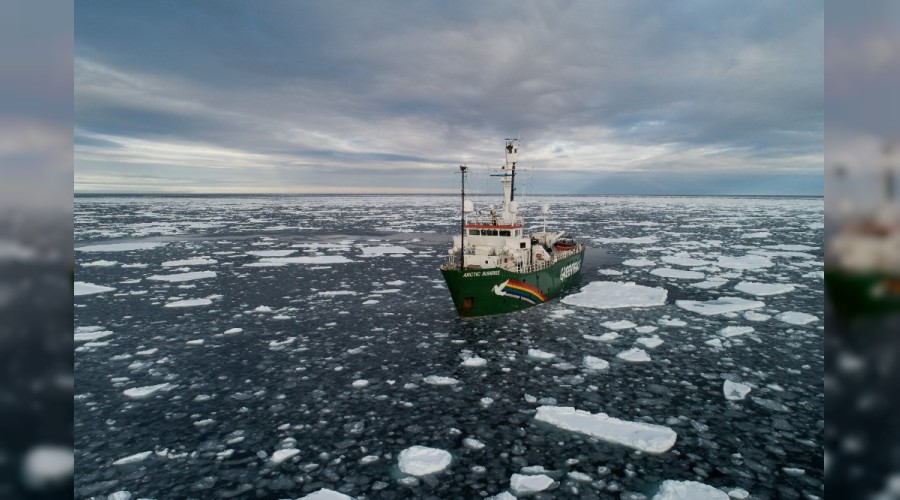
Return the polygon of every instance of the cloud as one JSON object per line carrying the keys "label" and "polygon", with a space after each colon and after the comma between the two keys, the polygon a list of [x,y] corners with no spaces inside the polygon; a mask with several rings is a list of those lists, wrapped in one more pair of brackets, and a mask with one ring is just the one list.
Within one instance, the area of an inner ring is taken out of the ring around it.
{"label": "cloud", "polygon": [[[550,177],[559,172],[683,173],[697,176],[745,170],[759,176],[788,172],[822,178],[823,10],[819,4],[761,2],[741,11],[713,2],[603,4],[584,2],[337,3],[223,3],[215,5],[157,2],[135,5],[80,2],[76,5],[76,189],[93,189],[86,172],[146,190],[185,188],[185,183],[145,182],[131,174],[178,165],[191,190],[224,189],[220,170],[227,169],[235,190],[286,185],[302,168],[305,184],[325,190],[371,185],[440,190],[457,163],[495,165],[502,160],[502,138],[519,135],[525,138],[522,160]],[[328,172],[353,172],[356,183]]]}

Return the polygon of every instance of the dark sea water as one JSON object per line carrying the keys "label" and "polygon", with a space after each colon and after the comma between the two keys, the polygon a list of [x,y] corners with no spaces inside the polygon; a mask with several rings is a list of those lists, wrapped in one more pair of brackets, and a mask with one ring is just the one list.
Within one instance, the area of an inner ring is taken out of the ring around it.
{"label": "dark sea water", "polygon": [[[508,491],[512,475],[539,465],[556,481],[544,497],[651,498],[663,480],[692,480],[729,492],[740,487],[756,498],[822,498],[824,417],[823,206],[822,198],[550,197],[523,201],[526,222],[540,228],[539,204],[551,203],[549,227],[566,231],[591,246],[577,289],[594,281],[631,282],[668,291],[664,306],[600,309],[567,305],[558,300],[515,314],[462,321],[457,316],[438,269],[458,228],[458,198],[421,196],[326,196],[314,197],[80,197],[75,200],[76,281],[115,289],[75,297],[75,496],[83,499],[127,490],[137,498],[297,498],[325,487],[358,498],[481,498]],[[655,456],[534,421],[535,410],[543,405],[568,407],[671,428],[679,436],[671,450]],[[453,461],[443,472],[414,479],[398,470],[398,453],[416,444],[450,452]],[[675,305],[679,300],[710,301],[723,296],[764,302],[754,310],[704,316]],[[774,295],[756,296],[734,289],[741,282],[783,285]],[[752,387],[745,400],[727,401],[722,391],[726,379]],[[637,346],[652,358],[646,363],[628,363],[615,356]],[[582,364],[587,354],[610,362],[607,370],[590,370]],[[753,327],[751,332],[729,337],[719,333],[724,327]],[[473,354],[488,361],[481,368],[460,365]],[[274,452],[296,448],[295,456],[275,464]],[[557,355],[548,361],[527,356],[530,348]],[[456,379],[453,385],[428,384],[430,375]],[[653,349],[637,342],[654,336],[663,342]],[[185,282],[153,279],[178,274]],[[619,326],[617,339],[599,341]],[[475,198],[476,206],[498,201]]]}

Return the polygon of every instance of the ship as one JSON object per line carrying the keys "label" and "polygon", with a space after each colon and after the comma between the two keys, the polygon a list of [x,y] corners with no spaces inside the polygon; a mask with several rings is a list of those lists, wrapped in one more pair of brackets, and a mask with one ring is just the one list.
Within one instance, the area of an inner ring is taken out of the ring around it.
{"label": "ship", "polygon": [[[879,209],[865,217],[845,224],[826,246],[826,256],[824,270],[824,279],[827,292],[838,312],[846,315],[867,314],[900,313],[900,214],[894,186],[894,173],[891,159],[894,148],[888,147],[884,153],[887,160],[884,168],[883,191]],[[839,167],[840,176],[846,176],[845,169]]]}
{"label": "ship", "polygon": [[461,187],[460,233],[453,237],[453,245],[441,270],[459,317],[467,318],[494,315],[515,312],[550,301],[578,282],[586,246],[562,232],[551,232],[546,230],[546,217],[550,210],[546,204],[541,207],[544,223],[542,231],[527,233],[515,194],[516,168],[520,139],[506,139],[505,163],[493,177],[498,177],[503,189],[503,205],[499,213],[494,209],[476,211],[473,203],[465,198],[465,182],[468,166],[460,165]]}

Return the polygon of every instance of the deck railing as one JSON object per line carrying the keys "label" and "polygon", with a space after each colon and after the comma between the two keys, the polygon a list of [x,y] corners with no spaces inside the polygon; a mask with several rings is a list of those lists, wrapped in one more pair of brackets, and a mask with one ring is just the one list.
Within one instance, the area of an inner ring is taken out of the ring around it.
{"label": "deck railing", "polygon": [[[552,254],[550,260],[537,260],[529,265],[523,265],[521,269],[515,266],[500,267],[512,272],[524,273],[526,274],[542,270],[551,267],[558,262],[582,252],[586,249],[583,244],[578,244],[573,249],[564,251],[558,251]],[[447,256],[446,261],[442,264],[441,269],[450,270],[458,268],[458,259],[456,254]],[[466,253],[467,256],[471,255],[474,256],[474,253]]]}

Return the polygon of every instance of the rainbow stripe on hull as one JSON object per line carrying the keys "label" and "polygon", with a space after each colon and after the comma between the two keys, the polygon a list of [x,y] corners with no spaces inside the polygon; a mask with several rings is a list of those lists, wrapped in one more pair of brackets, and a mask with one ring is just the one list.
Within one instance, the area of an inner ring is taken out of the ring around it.
{"label": "rainbow stripe on hull", "polygon": [[545,302],[548,298],[538,288],[519,281],[511,280],[507,280],[501,284],[494,287],[494,293],[500,296],[510,297],[525,301],[533,305],[536,305]]}

